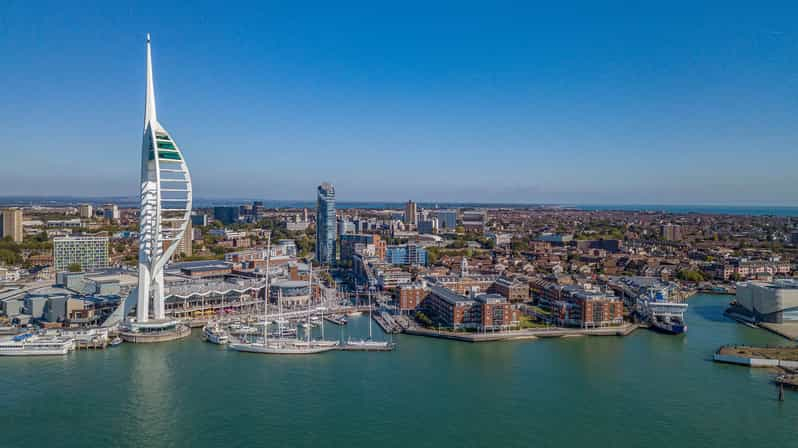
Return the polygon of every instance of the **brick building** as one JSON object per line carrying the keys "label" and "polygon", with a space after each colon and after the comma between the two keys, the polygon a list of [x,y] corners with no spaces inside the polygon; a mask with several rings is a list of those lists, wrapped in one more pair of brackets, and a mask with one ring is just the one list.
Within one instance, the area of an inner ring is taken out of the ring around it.
{"label": "brick building", "polygon": [[505,298],[497,294],[481,294],[471,297],[459,294],[449,289],[439,286],[432,286],[422,305],[423,310],[436,325],[453,329],[472,329],[480,331],[492,331],[510,328],[519,324],[519,313]]}
{"label": "brick building", "polygon": [[427,290],[420,284],[416,283],[414,284],[408,284],[399,286],[396,293],[398,305],[400,312],[414,312],[420,305],[427,293]]}
{"label": "brick building", "polygon": [[523,302],[528,300],[530,289],[528,283],[504,277],[499,277],[495,282],[495,283],[488,288],[488,292],[501,295],[511,302]]}

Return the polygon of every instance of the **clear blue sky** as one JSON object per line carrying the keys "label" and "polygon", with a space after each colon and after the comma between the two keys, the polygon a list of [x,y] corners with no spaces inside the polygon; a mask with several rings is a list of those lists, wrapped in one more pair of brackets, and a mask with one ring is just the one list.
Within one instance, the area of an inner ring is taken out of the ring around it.
{"label": "clear blue sky", "polygon": [[193,176],[196,197],[242,196],[275,199],[312,199],[318,182],[334,182],[340,200],[388,200],[607,203],[739,203],[798,204],[798,2],[782,2],[629,2],[390,2],[278,4],[215,2],[174,5],[167,2],[132,3],[36,2],[7,0],[0,5],[1,117],[0,195],[135,195],[137,191],[144,90],[145,33],[151,31],[159,118],[182,147]]}

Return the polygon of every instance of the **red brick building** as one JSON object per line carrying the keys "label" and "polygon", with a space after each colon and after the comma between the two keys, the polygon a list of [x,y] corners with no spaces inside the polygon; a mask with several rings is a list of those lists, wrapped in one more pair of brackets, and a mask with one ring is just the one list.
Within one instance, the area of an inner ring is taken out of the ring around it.
{"label": "red brick building", "polygon": [[421,284],[410,284],[408,285],[400,285],[397,289],[398,304],[400,312],[414,312],[420,305],[427,293],[427,291]]}

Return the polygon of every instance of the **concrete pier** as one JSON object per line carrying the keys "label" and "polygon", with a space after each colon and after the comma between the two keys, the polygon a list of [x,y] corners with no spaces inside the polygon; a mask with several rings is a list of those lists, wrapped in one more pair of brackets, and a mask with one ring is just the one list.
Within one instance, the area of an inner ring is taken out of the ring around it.
{"label": "concrete pier", "polygon": [[586,329],[578,328],[562,328],[558,327],[522,330],[481,333],[442,331],[417,327],[408,328],[404,330],[404,334],[441,338],[469,342],[483,342],[502,341],[525,340],[550,337],[552,338],[584,336],[625,336],[631,334],[639,327],[635,324],[625,324],[616,327],[590,328]]}

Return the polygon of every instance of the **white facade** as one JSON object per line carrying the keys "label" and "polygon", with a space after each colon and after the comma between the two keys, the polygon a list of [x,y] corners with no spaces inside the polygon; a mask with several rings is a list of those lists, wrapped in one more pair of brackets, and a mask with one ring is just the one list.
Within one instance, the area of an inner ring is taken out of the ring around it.
{"label": "white facade", "polygon": [[753,316],[755,320],[769,322],[798,321],[798,280],[781,279],[774,282],[748,282],[738,283],[736,289],[736,302]]}
{"label": "white facade", "polygon": [[190,218],[192,203],[192,192],[190,174],[181,151],[170,135],[157,120],[149,34],[147,40],[147,77],[144,127],[141,159],[139,261],[138,268],[139,275],[136,320],[140,323],[146,322],[151,318],[158,320],[165,319],[164,287],[163,270],[165,265],[178,248],[179,243],[185,234]]}
{"label": "white facade", "polygon": [[81,270],[88,272],[108,268],[109,266],[109,237],[84,236],[77,237],[62,237],[54,238],[53,243],[54,269],[58,272],[66,271],[71,264],[80,265]]}

